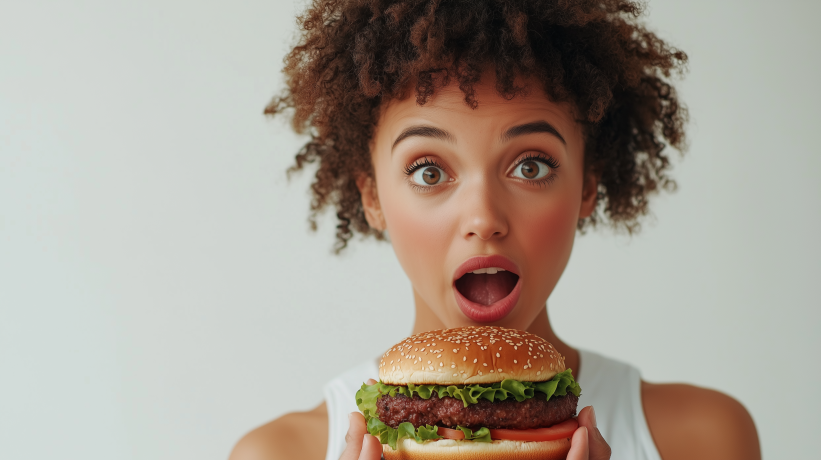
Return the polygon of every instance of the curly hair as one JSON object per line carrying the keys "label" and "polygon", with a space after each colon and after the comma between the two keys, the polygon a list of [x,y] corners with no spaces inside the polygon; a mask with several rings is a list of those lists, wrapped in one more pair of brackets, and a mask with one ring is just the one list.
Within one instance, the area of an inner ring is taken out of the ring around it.
{"label": "curly hair", "polygon": [[356,181],[361,175],[373,176],[369,145],[383,104],[405,96],[414,86],[417,104],[424,105],[439,87],[455,81],[463,93],[466,105],[476,108],[475,87],[486,68],[495,70],[496,91],[507,100],[526,92],[517,76],[543,83],[543,91],[553,102],[570,102],[585,130],[585,168],[599,176],[597,211],[578,223],[579,231],[603,221],[632,233],[639,228],[638,219],[648,213],[648,196],[662,189],[673,190],[676,183],[667,175],[671,165],[665,146],[684,151],[686,112],[669,81],[673,73],[683,74],[688,56],[667,44],[639,23],[641,5],[623,0],[316,0],[299,19],[299,42],[285,58],[286,89],[264,109],[267,115],[289,112],[294,130],[311,138],[301,149],[289,173],[318,162],[313,183],[310,222],[315,230],[317,213],[333,204],[338,218],[336,252],[343,250],[355,232],[383,239],[382,233],[367,226]]}

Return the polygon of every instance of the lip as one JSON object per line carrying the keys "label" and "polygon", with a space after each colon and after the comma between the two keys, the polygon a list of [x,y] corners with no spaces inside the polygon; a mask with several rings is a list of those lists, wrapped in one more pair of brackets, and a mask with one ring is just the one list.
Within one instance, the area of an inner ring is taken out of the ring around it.
{"label": "lip", "polygon": [[[518,302],[521,290],[522,279],[517,266],[513,261],[501,255],[489,255],[472,257],[461,264],[454,273],[453,283],[452,287],[454,292],[457,305],[464,314],[473,321],[484,323],[499,321],[510,313]],[[470,272],[491,267],[497,267],[516,274],[519,278],[512,291],[505,297],[490,305],[484,305],[473,302],[462,295],[455,286],[455,281]]]}

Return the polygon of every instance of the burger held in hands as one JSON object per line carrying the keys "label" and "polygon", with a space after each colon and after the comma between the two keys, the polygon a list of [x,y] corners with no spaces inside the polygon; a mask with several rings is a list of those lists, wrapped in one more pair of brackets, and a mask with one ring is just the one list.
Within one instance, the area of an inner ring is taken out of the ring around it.
{"label": "burger held in hands", "polygon": [[379,373],[380,381],[372,385],[363,384],[356,394],[356,401],[367,422],[368,432],[381,440],[385,460],[462,459],[480,460],[511,459],[564,459],[570,449],[572,436],[578,425],[575,417],[581,389],[564,363],[564,359],[549,342],[535,335],[522,331],[497,327],[462,327],[428,332],[410,337],[392,347],[380,358]]}

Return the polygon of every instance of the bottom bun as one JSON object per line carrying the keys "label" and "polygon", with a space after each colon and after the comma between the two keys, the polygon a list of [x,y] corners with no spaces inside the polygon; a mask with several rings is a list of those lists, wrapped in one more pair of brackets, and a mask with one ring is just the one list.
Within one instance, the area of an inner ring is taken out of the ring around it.
{"label": "bottom bun", "polygon": [[414,440],[406,438],[397,443],[397,450],[392,449],[388,444],[383,445],[383,455],[386,460],[564,460],[569,452],[571,444],[570,438],[564,438],[559,440],[538,442],[534,441],[512,441],[504,440],[488,442],[481,442],[458,440],[440,440],[418,443]]}

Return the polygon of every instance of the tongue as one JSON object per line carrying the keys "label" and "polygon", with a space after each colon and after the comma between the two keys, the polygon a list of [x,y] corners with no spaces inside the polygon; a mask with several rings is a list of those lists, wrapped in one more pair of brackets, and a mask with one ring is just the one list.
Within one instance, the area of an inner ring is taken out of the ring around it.
{"label": "tongue", "polygon": [[518,280],[518,276],[508,271],[504,271],[492,275],[486,274],[475,274],[469,273],[464,275],[456,281],[455,286],[464,297],[473,302],[483,305],[491,305],[507,296],[514,288]]}

